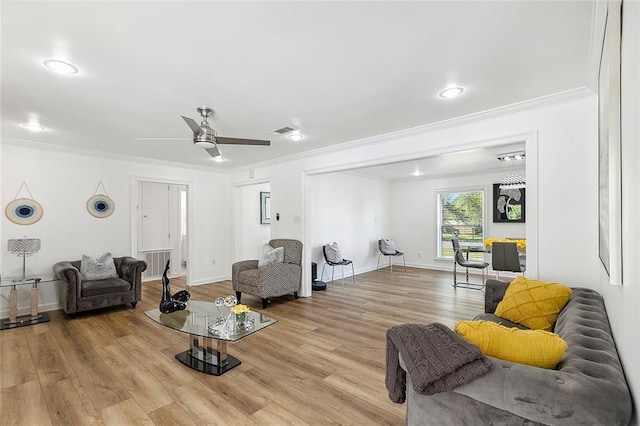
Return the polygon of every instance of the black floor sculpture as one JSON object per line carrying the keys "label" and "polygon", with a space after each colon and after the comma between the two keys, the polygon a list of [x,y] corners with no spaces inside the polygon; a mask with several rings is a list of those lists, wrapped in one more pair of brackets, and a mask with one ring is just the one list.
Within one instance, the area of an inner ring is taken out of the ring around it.
{"label": "black floor sculpture", "polygon": [[169,278],[166,276],[169,269],[170,260],[168,260],[165,267],[162,278],[163,289],[162,298],[160,302],[159,309],[162,313],[166,314],[186,309],[190,294],[187,290],[181,290],[172,296],[170,291]]}

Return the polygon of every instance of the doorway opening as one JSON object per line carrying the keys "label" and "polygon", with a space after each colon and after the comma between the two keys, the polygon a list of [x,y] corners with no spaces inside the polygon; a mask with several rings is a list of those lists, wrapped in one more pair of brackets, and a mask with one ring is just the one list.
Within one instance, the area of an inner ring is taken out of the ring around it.
{"label": "doorway opening", "polygon": [[135,249],[138,258],[145,260],[147,264],[147,269],[142,277],[146,281],[160,279],[168,261],[170,265],[168,275],[174,277],[187,276],[189,258],[188,243],[188,185],[172,183],[140,180],[138,184],[138,195],[136,217],[135,222],[137,226]]}

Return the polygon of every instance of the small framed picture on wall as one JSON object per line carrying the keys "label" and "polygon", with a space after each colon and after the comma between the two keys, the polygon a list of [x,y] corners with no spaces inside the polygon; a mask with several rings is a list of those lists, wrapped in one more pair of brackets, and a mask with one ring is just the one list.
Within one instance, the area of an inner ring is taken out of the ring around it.
{"label": "small framed picture on wall", "polygon": [[260,192],[260,224],[271,224],[271,217],[270,196],[270,192]]}

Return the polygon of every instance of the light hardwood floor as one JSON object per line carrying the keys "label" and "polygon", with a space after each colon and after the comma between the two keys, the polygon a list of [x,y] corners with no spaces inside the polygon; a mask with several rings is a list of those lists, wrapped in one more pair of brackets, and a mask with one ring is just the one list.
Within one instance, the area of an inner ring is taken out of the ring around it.
{"label": "light hardwood floor", "polygon": [[[144,311],[157,307],[161,292],[161,282],[144,283],[143,300],[133,309],[124,307],[81,315],[71,321],[60,311],[51,312],[52,322],[0,332],[0,423],[29,425],[150,424],[164,425],[241,424],[259,425],[301,424],[403,425],[405,421],[406,404],[394,404],[388,398],[384,382],[386,330],[393,325],[409,322],[427,323],[439,322],[452,327],[458,320],[469,319],[483,310],[483,292],[470,289],[453,289],[451,273],[396,267],[392,275],[387,268],[357,276],[357,285],[346,279],[344,291],[339,280],[325,291],[314,292],[313,297],[294,300],[292,296],[274,299],[265,313],[279,320],[276,324],[229,345],[229,352],[240,359],[242,364],[220,377],[201,374],[183,366],[173,357],[188,348],[188,336],[157,324],[145,316]],[[212,301],[216,297],[233,293],[230,281],[188,288],[193,299]],[[242,301],[255,310],[261,310],[260,299],[245,294]],[[171,279],[172,292],[183,289],[185,284],[178,279]]]}

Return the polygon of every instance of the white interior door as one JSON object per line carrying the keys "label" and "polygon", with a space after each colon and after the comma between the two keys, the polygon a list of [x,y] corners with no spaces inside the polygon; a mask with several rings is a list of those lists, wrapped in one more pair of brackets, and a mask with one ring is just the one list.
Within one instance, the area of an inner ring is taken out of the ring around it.
{"label": "white interior door", "polygon": [[171,247],[170,196],[170,185],[162,183],[148,182],[142,182],[141,201],[140,205],[141,219],[141,227],[140,249],[144,251],[170,249]]}

